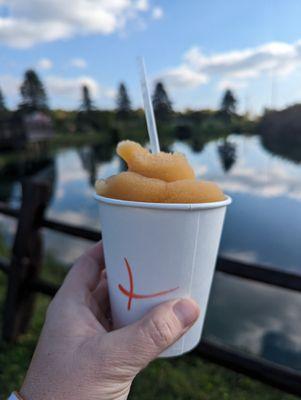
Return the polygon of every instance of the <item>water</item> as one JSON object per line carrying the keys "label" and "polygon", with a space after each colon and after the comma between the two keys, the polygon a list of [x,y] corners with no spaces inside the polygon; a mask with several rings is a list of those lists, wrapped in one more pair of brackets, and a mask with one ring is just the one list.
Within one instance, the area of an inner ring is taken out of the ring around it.
{"label": "water", "polygon": [[[199,177],[216,181],[222,186],[223,190],[234,199],[227,213],[220,251],[223,255],[246,262],[265,265],[301,274],[301,165],[274,155],[267,151],[256,136],[231,135],[226,142],[222,140],[208,143],[201,152],[194,152],[188,145],[181,142],[174,143],[171,149],[185,153],[191,162]],[[301,370],[301,324],[300,320],[301,294],[223,275],[217,273],[213,285],[205,327],[205,336],[218,342],[247,351],[275,362]],[[71,148],[59,151],[40,168],[41,172],[53,181],[52,199],[47,212],[48,216],[77,225],[99,229],[98,209],[93,197],[93,183],[96,177],[105,177],[119,172],[122,167],[117,157],[111,154],[100,149],[87,146],[79,149]],[[71,263],[90,243],[51,232],[45,232],[46,250],[67,263]],[[0,178],[2,198],[16,205],[20,196],[20,186],[17,180]],[[4,230],[11,231],[12,226],[6,222]],[[37,166],[31,165],[26,172],[30,173]],[[20,174],[20,165],[13,174]]]}

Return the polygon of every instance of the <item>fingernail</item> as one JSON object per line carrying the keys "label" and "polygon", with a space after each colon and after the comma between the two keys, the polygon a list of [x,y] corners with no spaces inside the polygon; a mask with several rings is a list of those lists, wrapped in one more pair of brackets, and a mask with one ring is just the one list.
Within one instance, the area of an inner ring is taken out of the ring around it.
{"label": "fingernail", "polygon": [[180,299],[173,307],[174,312],[184,328],[185,328],[191,325],[198,318],[199,314],[199,308],[196,303],[191,300],[187,299]]}

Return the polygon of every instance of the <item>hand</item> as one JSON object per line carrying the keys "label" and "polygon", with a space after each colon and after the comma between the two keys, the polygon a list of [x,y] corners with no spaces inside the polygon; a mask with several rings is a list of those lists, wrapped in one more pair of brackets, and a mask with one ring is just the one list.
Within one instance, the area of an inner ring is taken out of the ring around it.
{"label": "hand", "polygon": [[77,400],[81,399],[98,400],[123,400],[127,398],[133,380],[137,373],[188,330],[198,317],[199,309],[194,300],[186,299],[170,301],[156,307],[140,321],[118,330],[112,331],[107,316],[109,307],[102,246],[100,242],[84,254],[75,264],[67,276],[62,286],[48,308],[46,319],[39,341],[20,393],[27,400]]}

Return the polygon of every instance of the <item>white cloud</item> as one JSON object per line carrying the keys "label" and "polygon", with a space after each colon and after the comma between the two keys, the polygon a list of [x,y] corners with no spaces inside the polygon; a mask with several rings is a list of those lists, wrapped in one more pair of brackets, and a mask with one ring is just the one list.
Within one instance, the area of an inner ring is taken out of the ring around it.
{"label": "white cloud", "polygon": [[39,60],[37,64],[37,67],[41,69],[48,70],[52,68],[53,67],[53,63],[50,59],[46,58],[43,58]]}
{"label": "white cloud", "polygon": [[242,89],[247,87],[247,82],[245,81],[238,81],[225,79],[220,81],[217,86],[219,90],[230,89]]}
{"label": "white cloud", "polygon": [[[170,80],[176,85],[189,87],[193,86],[197,86],[208,82],[212,79],[218,79],[218,87],[221,88],[228,86],[239,89],[245,87],[248,80],[256,78],[263,75],[273,75],[286,76],[294,72],[297,68],[301,66],[301,40],[292,43],[278,42],[271,42],[255,47],[232,51],[211,54],[207,54],[198,47],[193,47],[184,54],[182,62],[177,66],[169,69],[161,74],[163,79]],[[185,79],[185,77],[190,77],[190,79]]]}
{"label": "white cloud", "polygon": [[74,102],[78,102],[81,97],[81,89],[84,84],[89,88],[91,95],[94,100],[108,101],[110,103],[113,98],[115,98],[116,92],[114,89],[106,87],[101,85],[93,78],[91,76],[85,75],[73,78],[68,78],[60,76],[56,76],[52,75],[45,78],[45,85],[49,94],[54,100],[57,104],[64,104],[67,102],[70,104],[74,104]]}
{"label": "white cloud", "polygon": [[137,0],[136,4],[136,8],[141,11],[147,11],[149,8],[149,4],[148,0]]}
{"label": "white cloud", "polygon": [[40,42],[49,42],[63,37],[65,38],[71,36],[71,31],[69,27],[62,22],[50,21],[31,21],[30,19],[18,18],[0,18],[0,43],[2,43],[13,47],[26,48]]}
{"label": "white cloud", "polygon": [[158,20],[162,18],[164,14],[162,8],[157,6],[158,7],[154,7],[152,11],[152,18],[156,20]]}
{"label": "white cloud", "polygon": [[43,42],[47,42],[79,35],[95,34],[106,35],[113,33],[124,28],[128,21],[135,19],[144,13],[149,12],[149,0],[73,0],[70,6],[70,0],[53,0],[49,1],[39,0],[5,0],[1,2],[8,7],[9,12],[7,16],[0,17],[0,43],[15,47],[24,48]]}
{"label": "white cloud", "polygon": [[92,77],[88,76],[82,76],[74,78],[67,78],[59,76],[49,76],[45,78],[46,86],[50,94],[53,95],[63,97],[68,97],[73,99],[77,99],[80,94],[80,90],[83,85],[87,85],[89,88],[93,97],[98,97],[100,94],[100,85]]}
{"label": "white cloud", "polygon": [[293,199],[300,200],[301,198],[301,193],[299,183],[299,175],[295,176],[288,171],[281,165],[276,164],[274,165],[270,165],[268,174],[258,172],[258,170],[249,168],[237,163],[234,167],[230,175],[223,177],[223,179],[217,179],[217,181],[221,187],[225,192],[250,193],[253,195],[257,195],[268,198],[286,196]]}
{"label": "white cloud", "polygon": [[276,71],[285,65],[301,61],[300,42],[289,44],[282,42],[271,42],[257,47],[221,53],[217,53],[212,55],[205,55],[200,49],[195,47],[189,50],[183,57],[191,67],[211,75],[218,74],[223,74],[232,77],[242,78],[257,77],[261,72],[272,71]]}
{"label": "white cloud", "polygon": [[[55,75],[49,75],[44,78],[45,85],[47,92],[53,100],[54,104],[62,104],[79,101],[81,94],[81,89],[83,85],[87,85],[89,87],[92,97],[96,100],[112,100],[116,95],[116,90],[100,85],[95,79],[88,75],[84,75],[73,78],[68,78]],[[21,83],[21,79],[8,74],[0,75],[0,88],[2,89],[5,96],[9,96],[10,101],[14,104],[11,105],[14,106],[19,102],[19,90]]]}
{"label": "white cloud", "polygon": [[70,61],[70,65],[77,68],[82,69],[86,68],[87,67],[87,63],[85,59],[81,58],[74,58]]}
{"label": "white cloud", "polygon": [[157,79],[162,79],[166,82],[169,87],[174,88],[191,88],[196,87],[202,84],[207,83],[208,77],[204,74],[200,72],[195,71],[184,65],[167,70],[159,75]]}

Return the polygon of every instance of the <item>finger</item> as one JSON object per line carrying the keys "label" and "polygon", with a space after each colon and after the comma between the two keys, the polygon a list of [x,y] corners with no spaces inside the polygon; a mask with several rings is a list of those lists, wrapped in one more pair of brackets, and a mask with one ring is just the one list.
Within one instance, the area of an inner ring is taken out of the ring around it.
{"label": "finger", "polygon": [[104,257],[102,241],[99,241],[98,243],[93,246],[89,249],[87,251],[83,256],[86,257],[90,257],[98,264],[103,266],[104,268]]}
{"label": "finger", "polygon": [[116,331],[110,333],[108,337],[111,342],[109,348],[112,357],[117,359],[120,368],[133,373],[133,377],[151,361],[182,336],[193,324],[197,319],[199,315],[199,308],[196,302],[191,299],[181,299],[167,302],[160,305],[152,310],[141,320],[136,323]]}
{"label": "finger", "polygon": [[106,279],[101,279],[98,285],[94,291],[93,291],[92,295],[94,299],[102,310],[105,315],[107,315],[109,308],[109,299],[108,288],[108,284]]}
{"label": "finger", "polygon": [[109,302],[108,289],[106,280],[102,280],[92,294],[90,304],[90,309],[96,318],[102,326],[106,331],[110,331],[112,328],[110,313],[110,307]]}
{"label": "finger", "polygon": [[66,292],[73,297],[77,297],[78,300],[81,301],[86,298],[89,293],[91,294],[100,282],[101,272],[104,268],[104,260],[102,243],[100,242],[91,248],[78,259],[67,275],[64,282],[62,287],[62,291]]}

